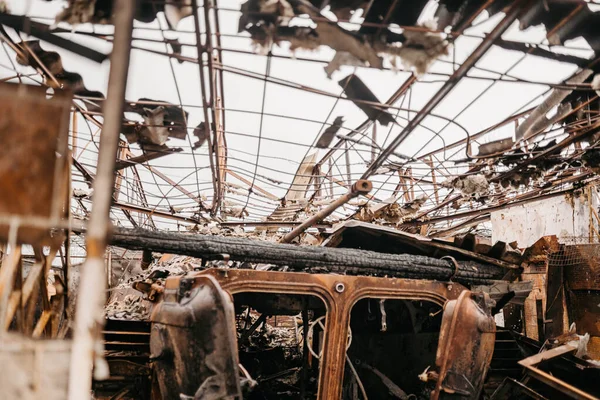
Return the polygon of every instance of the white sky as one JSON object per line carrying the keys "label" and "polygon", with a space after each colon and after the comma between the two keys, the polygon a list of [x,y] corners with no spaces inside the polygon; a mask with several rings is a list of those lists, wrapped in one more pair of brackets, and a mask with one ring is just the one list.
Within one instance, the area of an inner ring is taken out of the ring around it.
{"label": "white sky", "polygon": [[[301,161],[320,133],[323,121],[330,123],[338,116],[344,116],[344,128],[354,128],[365,120],[365,114],[349,101],[305,92],[271,83],[267,84],[261,131],[260,124],[264,83],[260,80],[225,72],[226,135],[229,151],[228,167],[251,180],[260,143],[256,184],[278,197],[284,196]],[[454,119],[471,134],[502,120],[536,98],[534,105],[541,100],[538,96],[548,90],[547,85],[473,79],[465,78],[435,110],[434,114]],[[186,62],[182,63],[140,50],[133,50],[127,92],[128,101],[144,97],[183,105],[190,114],[188,123],[191,144],[197,139],[190,133],[202,119],[198,65]],[[493,47],[476,65],[470,76],[496,78],[500,74],[538,82],[558,83],[572,75],[577,67],[530,56],[523,58],[522,54]],[[212,190],[206,145],[192,153],[189,142],[172,139],[166,144],[170,147],[182,147],[185,151],[149,163],[196,195],[198,191],[211,202]],[[337,82],[354,71],[355,67],[343,67],[328,80],[321,63],[272,58],[270,76],[339,95],[342,91]],[[412,157],[467,137],[461,128],[442,119],[430,116],[422,123],[427,129],[418,127],[396,151]],[[453,71],[453,57],[458,64],[466,59],[481,41],[480,37],[491,30],[504,14],[489,18],[484,14],[477,19],[474,26],[456,41],[448,56],[435,63],[429,72],[447,74]],[[88,89],[106,93],[109,67],[108,60],[100,65],[81,58],[44,42],[43,48],[60,52],[66,70],[81,74]],[[191,207],[195,202],[139,166],[141,178],[151,206],[167,212],[169,206]],[[383,103],[409,77],[411,73],[359,68],[355,72]],[[419,79],[401,104],[414,112],[400,111],[398,124],[406,126],[406,119],[420,109],[443,84],[444,76],[427,74]],[[251,51],[252,47],[247,34],[237,34],[239,12],[219,11],[223,49]],[[262,75],[266,72],[267,56],[223,51],[223,64]],[[8,0],[14,14],[26,13],[31,16],[53,18],[63,4],[59,2]],[[90,170],[94,170],[97,148],[93,142],[84,152],[81,148],[90,140],[90,133],[83,120],[79,117],[77,156]],[[188,17],[179,23],[178,32],[166,32],[166,38],[177,38],[184,45],[183,56],[196,57],[193,32],[193,17]],[[503,35],[503,39],[533,43],[546,43],[543,26],[520,32],[516,23]],[[278,204],[252,194],[248,210],[252,221],[268,216]],[[149,24],[135,23],[134,37],[162,40],[163,36],[157,29],[168,26],[161,14],[160,20]],[[387,176],[374,176],[375,195],[380,201],[390,196],[398,181],[396,176],[383,185]],[[589,58],[594,54],[583,39],[567,42],[568,48],[554,50]],[[102,40],[83,37],[75,32],[64,36],[106,53],[110,51],[111,45]],[[387,127],[377,126],[377,142],[382,147],[400,132],[400,126]],[[350,156],[352,180],[358,179],[367,166],[355,151]],[[335,52],[325,48],[314,52],[297,51],[295,56],[329,61]],[[484,137],[483,143],[515,134],[512,124]],[[345,157],[338,151],[333,158],[339,158],[339,167],[332,171],[336,179],[346,180]],[[0,78],[12,76],[13,72],[4,67],[12,65],[5,53],[0,52]],[[165,51],[165,44],[135,40],[133,46]],[[448,161],[444,163],[449,176],[465,171],[466,166]],[[112,26],[77,26],[76,31],[112,32]],[[424,163],[413,164],[413,173],[417,176],[430,174]],[[219,7],[239,9],[240,2],[234,0],[220,1]],[[245,205],[246,196],[227,194],[229,202]],[[136,199],[126,197],[128,185],[124,185],[120,201],[136,203]],[[370,160],[370,147],[358,146],[364,160]],[[490,89],[463,113],[461,109],[492,85]],[[285,46],[272,49],[275,55],[291,55]],[[269,114],[308,119],[316,122],[308,122],[273,116]],[[163,227],[175,230],[174,221],[165,221]],[[84,187],[80,178],[74,177],[74,187]],[[18,67],[19,72],[32,73],[32,68]],[[320,159],[327,151],[313,149]],[[121,212],[114,216],[127,225]],[[432,134],[430,130],[438,131],[444,141]],[[336,187],[335,195],[345,192],[344,188]],[[228,176],[229,181],[246,186],[234,178]],[[131,173],[127,172],[127,182],[133,182]],[[135,154],[139,153],[137,145],[131,145]],[[434,8],[428,7],[428,13],[433,16]],[[454,158],[465,158],[463,151]],[[431,191],[425,184],[422,190]],[[171,67],[177,79],[175,84]],[[168,201],[161,199],[166,193]],[[432,138],[431,143],[422,148]]]}

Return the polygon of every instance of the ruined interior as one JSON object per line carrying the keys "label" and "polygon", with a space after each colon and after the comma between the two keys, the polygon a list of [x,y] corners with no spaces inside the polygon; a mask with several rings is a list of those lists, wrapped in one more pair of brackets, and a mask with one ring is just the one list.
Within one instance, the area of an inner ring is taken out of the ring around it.
{"label": "ruined interior", "polygon": [[327,1],[303,0],[0,0],[0,399],[252,399],[372,400],[377,399],[600,399],[600,2],[579,0],[413,0]]}

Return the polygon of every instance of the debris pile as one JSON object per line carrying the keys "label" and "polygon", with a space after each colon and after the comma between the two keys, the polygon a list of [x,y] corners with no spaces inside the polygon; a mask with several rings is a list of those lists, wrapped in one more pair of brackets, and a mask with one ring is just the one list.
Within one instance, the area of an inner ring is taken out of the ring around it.
{"label": "debris pile", "polygon": [[415,217],[428,198],[426,195],[422,195],[415,199],[402,205],[398,204],[396,198],[392,198],[384,201],[378,204],[373,204],[369,203],[356,214],[355,219],[366,222],[372,222],[376,223],[398,225],[407,220]]}
{"label": "debris pile", "polygon": [[105,314],[106,318],[125,320],[147,320],[150,315],[150,310],[144,303],[142,297],[134,294],[130,295],[126,295],[122,300],[114,300],[108,303],[105,309]]}

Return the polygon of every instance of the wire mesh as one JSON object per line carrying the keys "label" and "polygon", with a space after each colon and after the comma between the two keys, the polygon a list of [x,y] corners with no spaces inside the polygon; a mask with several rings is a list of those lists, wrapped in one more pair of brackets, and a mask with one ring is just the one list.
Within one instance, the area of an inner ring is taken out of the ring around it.
{"label": "wire mesh", "polygon": [[586,267],[590,265],[600,265],[600,240],[598,237],[580,236],[567,236],[559,239],[559,243],[562,245],[559,251],[549,254],[549,266],[576,267]]}

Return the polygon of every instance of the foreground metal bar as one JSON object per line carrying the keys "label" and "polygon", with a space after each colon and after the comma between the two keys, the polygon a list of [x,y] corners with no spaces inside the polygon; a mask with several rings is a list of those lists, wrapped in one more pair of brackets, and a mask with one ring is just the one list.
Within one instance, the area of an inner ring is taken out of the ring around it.
{"label": "foreground metal bar", "polygon": [[[114,169],[123,115],[124,100],[129,64],[135,2],[130,0],[119,0],[114,3],[115,40],[111,56],[111,65],[107,96],[104,112],[104,128],[101,136],[96,178],[93,186],[95,195],[87,233],[87,261],[82,269],[80,286],[76,309],[73,344],[71,357],[69,383],[69,399],[76,400],[89,398],[92,381],[92,369],[94,360],[102,357],[102,347],[100,335],[103,323],[103,309],[105,300],[106,284],[104,257],[107,236],[110,226],[109,213],[112,200],[115,175]],[[96,373],[103,373],[102,369],[97,364]]]}
{"label": "foreground metal bar", "polygon": [[492,46],[494,41],[502,35],[518,17],[526,4],[532,3],[530,0],[516,0],[506,12],[506,16],[500,21],[493,31],[488,34],[482,42],[456,71],[449,78],[442,87],[420,111],[415,116],[390,144],[390,145],[383,150],[378,157],[369,167],[362,176],[362,179],[367,179],[380,167],[395,150],[408,136],[435,108],[452,90],[456,84],[460,81],[486,52]]}
{"label": "foreground metal bar", "polygon": [[[213,186],[214,193],[211,213],[211,217],[215,215],[217,210],[220,190],[218,179],[218,167],[215,165],[217,160],[213,158],[213,139],[211,139],[211,122],[208,110],[211,107],[207,92],[204,67],[203,62],[203,54],[207,51],[201,42],[201,35],[200,20],[198,14],[198,4],[197,0],[191,0],[191,4],[193,12],[194,24],[196,35],[196,48],[198,55],[199,76],[203,106],[203,111],[205,135],[209,151],[208,157],[212,174]],[[211,56],[209,53],[208,55],[209,59]]]}
{"label": "foreground metal bar", "polygon": [[367,180],[360,180],[353,184],[349,192],[341,196],[328,206],[304,222],[299,226],[295,228],[281,239],[280,243],[289,243],[307,229],[316,224],[331,214],[341,206],[345,204],[350,200],[362,194],[368,194],[372,188],[372,183]]}

